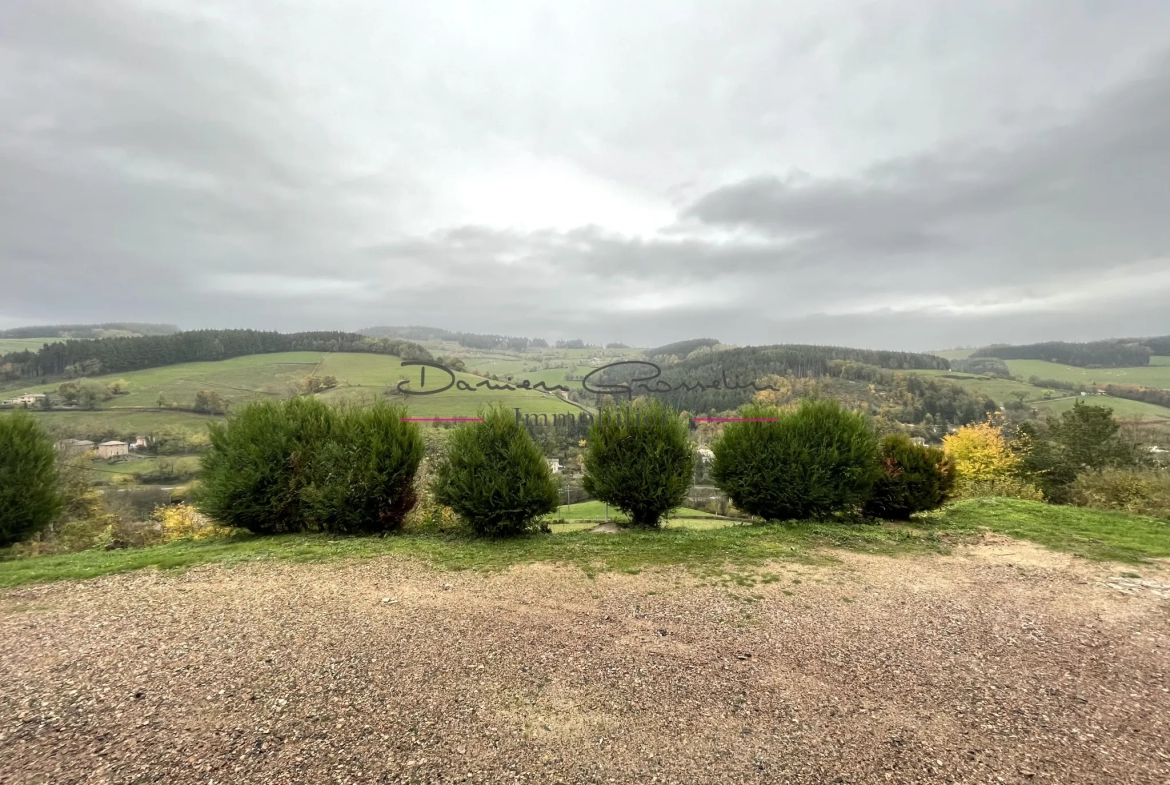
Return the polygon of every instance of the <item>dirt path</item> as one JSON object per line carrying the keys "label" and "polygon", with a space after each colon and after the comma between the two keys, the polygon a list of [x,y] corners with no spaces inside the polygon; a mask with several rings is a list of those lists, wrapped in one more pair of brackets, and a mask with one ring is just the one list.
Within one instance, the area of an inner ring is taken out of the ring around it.
{"label": "dirt path", "polygon": [[776,783],[938,782],[1165,783],[1170,781],[1170,600],[1156,596],[1170,569],[1139,568],[1140,579],[1123,577],[1126,568],[1081,562],[1002,539],[946,558],[842,557],[839,566],[771,565],[772,582],[751,587],[706,585],[685,570],[588,578],[573,569],[537,566],[495,575],[440,573],[409,562],[199,568],[175,577],[145,573],[6,591],[0,601],[0,783],[197,783],[598,782]]}

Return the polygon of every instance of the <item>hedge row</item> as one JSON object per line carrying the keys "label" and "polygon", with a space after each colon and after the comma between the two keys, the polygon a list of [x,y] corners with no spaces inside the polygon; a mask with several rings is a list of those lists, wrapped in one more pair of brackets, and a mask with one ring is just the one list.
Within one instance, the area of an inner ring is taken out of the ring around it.
{"label": "hedge row", "polygon": [[[332,407],[310,396],[283,401],[251,403],[226,423],[212,425],[197,502],[201,512],[222,524],[266,535],[292,532],[381,533],[398,530],[418,500],[417,473],[425,453],[424,440],[401,406],[382,403],[369,408]],[[865,419],[829,400],[812,400],[786,412],[753,405],[742,412],[749,421],[730,424],[714,447],[713,479],[739,510],[769,520],[823,518],[845,512],[897,519],[941,505],[950,488],[951,474],[941,451],[912,444],[904,435],[887,437],[879,443]],[[558,485],[541,451],[523,425],[502,408],[492,408],[479,422],[456,429],[432,468],[429,490],[436,502],[451,509],[478,533],[494,536],[521,533],[558,507]],[[624,512],[634,525],[653,527],[683,502],[693,476],[695,454],[684,423],[674,411],[653,400],[602,411],[589,430],[584,486],[590,494]],[[61,509],[53,445],[32,419],[19,415],[0,421],[0,544],[11,544],[44,529]]]}
{"label": "hedge row", "polygon": [[[424,452],[416,426],[402,422],[403,408],[384,404],[370,409],[335,409],[308,397],[283,402],[253,404],[228,423],[215,426],[205,459],[200,509],[220,522],[259,533],[294,531],[383,532],[398,529],[416,501],[414,477]],[[811,400],[788,412],[754,405],[743,410],[746,421],[728,425],[714,448],[713,479],[739,510],[769,520],[823,518],[847,511],[903,520],[915,512],[940,506],[950,487],[950,474],[941,451],[912,444],[905,436],[890,436],[879,443],[865,418],[829,400]],[[429,488],[436,502],[450,508],[478,533],[494,536],[521,533],[558,507],[558,486],[539,448],[515,417],[499,407],[484,412],[482,421],[457,428],[434,464]],[[634,525],[654,527],[684,500],[693,476],[695,453],[677,413],[654,400],[603,410],[588,432],[584,487],[591,495],[623,511]]]}

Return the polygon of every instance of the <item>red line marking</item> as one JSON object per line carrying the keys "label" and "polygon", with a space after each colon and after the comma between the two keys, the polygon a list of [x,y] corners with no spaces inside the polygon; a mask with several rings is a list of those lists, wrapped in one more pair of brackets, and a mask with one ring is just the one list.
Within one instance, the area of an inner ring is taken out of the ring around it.
{"label": "red line marking", "polygon": [[408,422],[482,422],[484,418],[458,417],[403,417],[399,421]]}
{"label": "red line marking", "polygon": [[779,421],[779,418],[746,418],[724,417],[717,417],[715,418],[694,418],[695,422],[769,422]]}

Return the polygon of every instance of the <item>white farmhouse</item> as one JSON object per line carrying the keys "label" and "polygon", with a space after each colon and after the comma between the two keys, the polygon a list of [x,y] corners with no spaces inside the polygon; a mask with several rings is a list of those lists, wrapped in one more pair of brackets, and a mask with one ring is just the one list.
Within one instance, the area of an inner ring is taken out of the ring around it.
{"label": "white farmhouse", "polygon": [[29,407],[39,405],[45,400],[46,395],[42,393],[35,393],[18,396],[4,401],[5,405]]}

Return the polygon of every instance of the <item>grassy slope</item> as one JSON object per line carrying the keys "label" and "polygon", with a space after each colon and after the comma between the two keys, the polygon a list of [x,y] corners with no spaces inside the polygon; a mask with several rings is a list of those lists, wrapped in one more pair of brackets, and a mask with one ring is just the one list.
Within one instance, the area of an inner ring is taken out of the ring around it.
{"label": "grassy slope", "polygon": [[1000,405],[1016,399],[1018,393],[1023,393],[1025,401],[1033,401],[1042,400],[1048,392],[1053,398],[1069,395],[1067,391],[1050,390],[1025,383],[979,375],[964,374],[948,371],[918,370],[907,372],[938,378],[958,385],[971,392],[987,395]]}
{"label": "grassy slope", "polygon": [[974,349],[950,349],[927,352],[930,354],[950,360],[963,359],[967,358],[973,353]]}
{"label": "grassy slope", "polygon": [[[237,407],[251,400],[289,396],[300,380],[311,373],[336,376],[344,387],[323,394],[327,400],[381,396],[385,389],[396,385],[404,374],[418,390],[421,370],[416,366],[403,368],[398,358],[385,355],[363,354],[329,354],[318,352],[294,352],[240,357],[216,362],[188,363],[94,378],[105,381],[125,379],[131,392],[104,403],[98,411],[36,413],[40,417],[80,433],[100,431],[102,422],[130,436],[131,432],[149,432],[162,425],[177,426],[192,431],[205,429],[207,417],[179,412],[136,411],[132,413],[126,410],[156,406],[160,392],[172,403],[190,407],[198,391],[208,389],[218,392]],[[480,407],[495,402],[524,412],[550,414],[580,410],[552,395],[531,391],[467,392],[453,389],[435,396],[399,399],[417,416],[473,416]],[[56,389],[57,384],[36,386],[5,393],[6,398],[27,392],[46,392]],[[432,369],[428,375],[428,385],[446,384],[445,377]],[[483,380],[468,374],[456,374],[457,378],[472,386]]]}
{"label": "grassy slope", "polygon": [[[58,438],[90,438],[103,434],[108,434],[124,439],[140,435],[147,436],[161,429],[169,429],[189,433],[200,433],[205,431],[209,422],[224,418],[187,412],[126,410],[64,411],[42,412],[33,409],[28,411]],[[8,413],[0,410],[0,418]]]}
{"label": "grassy slope", "polygon": [[267,537],[242,536],[196,543],[184,542],[139,550],[101,551],[0,562],[0,587],[52,580],[85,578],[148,567],[181,568],[204,563],[234,563],[276,559],[302,562],[395,555],[421,559],[444,569],[502,569],[521,563],[548,562],[575,565],[590,574],[606,571],[635,571],[658,566],[683,565],[703,575],[728,577],[743,583],[774,578],[759,569],[770,559],[816,560],[832,557],[819,549],[838,548],[871,553],[901,554],[946,552],[950,545],[987,529],[1088,558],[1136,563],[1170,556],[1170,523],[1149,518],[1006,499],[977,499],[959,502],[909,525],[783,523],[715,528],[678,528],[647,532],[632,531],[617,535],[601,535],[578,531],[494,541],[463,536],[417,533],[385,537],[337,538],[314,535]]}
{"label": "grassy slope", "polygon": [[1116,417],[1123,419],[1140,418],[1145,420],[1170,422],[1170,408],[1160,406],[1153,404],[1108,396],[1089,395],[1077,398],[1063,398],[1059,400],[1031,402],[1033,406],[1043,414],[1056,414],[1072,408],[1078,399],[1088,404],[1111,408]]}
{"label": "grassy slope", "polygon": [[1083,368],[1036,360],[1008,360],[1007,364],[1012,374],[1024,377],[1037,376],[1041,378],[1078,383],[1121,384],[1170,389],[1170,358],[1162,357],[1154,357],[1152,366],[1144,367],[1112,368]]}
{"label": "grassy slope", "polygon": [[0,338],[0,355],[21,351],[37,351],[41,349],[44,344],[60,342],[65,339],[59,338]]}

